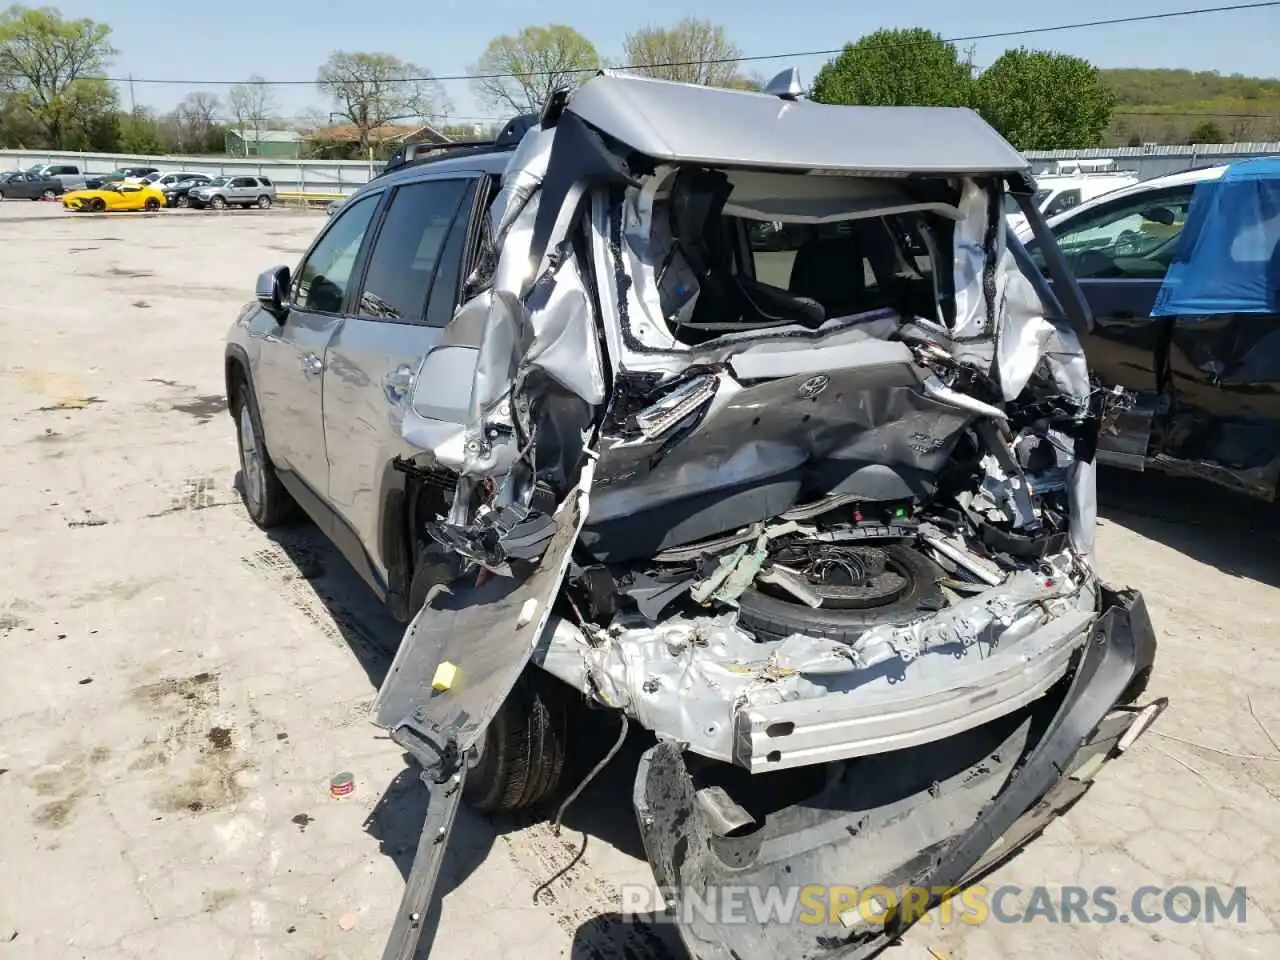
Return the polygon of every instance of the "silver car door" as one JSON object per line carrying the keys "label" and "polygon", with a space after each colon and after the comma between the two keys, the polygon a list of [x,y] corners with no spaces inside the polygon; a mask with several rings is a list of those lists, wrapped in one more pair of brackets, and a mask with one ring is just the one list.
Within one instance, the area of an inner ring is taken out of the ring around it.
{"label": "silver car door", "polygon": [[415,372],[424,356],[438,340],[456,305],[478,184],[474,175],[400,185],[392,194],[372,244],[358,295],[354,297],[351,314],[328,347],[324,380],[325,435],[329,461],[329,499],[334,508],[346,519],[368,552],[377,578],[386,585],[387,559],[381,555],[382,523],[388,497],[403,484],[403,475],[392,468],[392,459],[417,453],[401,437],[403,412]]}
{"label": "silver car door", "polygon": [[328,467],[322,417],[322,387],[326,347],[342,324],[361,251],[382,196],[371,193],[329,224],[303,259],[291,283],[286,313],[276,329],[267,333],[260,347],[260,362],[255,372],[255,388],[267,443],[277,466],[293,473],[323,498],[328,488]]}

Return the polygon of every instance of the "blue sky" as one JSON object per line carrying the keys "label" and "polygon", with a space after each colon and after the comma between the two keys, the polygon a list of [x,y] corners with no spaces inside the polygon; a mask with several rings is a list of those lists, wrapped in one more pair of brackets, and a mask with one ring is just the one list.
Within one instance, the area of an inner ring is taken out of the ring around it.
{"label": "blue sky", "polygon": [[[842,0],[808,0],[802,3],[644,0],[630,8],[581,0],[436,0],[411,4],[341,0],[225,0],[206,4],[160,4],[152,0],[47,0],[69,17],[88,17],[110,24],[119,54],[110,70],[114,76],[236,82],[256,73],[270,80],[308,80],[333,50],[386,52],[421,65],[440,76],[465,73],[491,37],[531,24],[567,23],[588,36],[605,57],[618,57],[624,35],[641,26],[669,24],[691,14],[723,24],[746,56],[832,48],[881,27],[924,26],[948,37],[1223,4],[1228,0],[1141,0],[1122,6],[1101,0],[1081,0],[1061,5],[992,0],[973,7],[953,0],[911,0],[890,4],[857,4]],[[1102,66],[1172,67],[1276,77],[1275,41],[1280,37],[1280,7],[1266,9],[1203,15],[1142,24],[1107,26],[974,44],[978,65],[986,65],[1010,45],[1050,48],[1083,56]],[[226,87],[139,84],[133,85],[138,104],[165,110],[196,88],[225,96]],[[279,113],[294,118],[309,109],[329,110],[329,105],[312,86],[274,88]],[[494,112],[476,102],[467,81],[451,81],[445,85],[460,118],[483,118]],[[748,67],[767,76],[794,64],[808,82],[825,59],[810,57],[752,63]]]}

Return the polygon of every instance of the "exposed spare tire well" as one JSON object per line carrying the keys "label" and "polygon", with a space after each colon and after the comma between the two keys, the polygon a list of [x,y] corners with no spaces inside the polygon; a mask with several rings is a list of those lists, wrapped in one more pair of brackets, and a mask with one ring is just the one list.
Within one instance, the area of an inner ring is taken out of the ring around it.
{"label": "exposed spare tire well", "polygon": [[834,640],[853,641],[870,627],[882,623],[898,623],[941,608],[945,601],[938,583],[945,575],[941,568],[912,545],[900,541],[841,549],[801,543],[787,544],[774,554],[775,563],[799,559],[805,564],[801,571],[807,586],[821,598],[822,606],[813,608],[772,585],[754,583],[738,598],[739,624],[762,640],[778,640],[795,633],[823,636]]}

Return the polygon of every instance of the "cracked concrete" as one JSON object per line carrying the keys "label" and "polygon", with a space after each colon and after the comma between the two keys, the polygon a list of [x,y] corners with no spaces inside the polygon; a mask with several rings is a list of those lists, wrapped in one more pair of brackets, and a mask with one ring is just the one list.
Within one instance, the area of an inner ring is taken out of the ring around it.
{"label": "cracked concrete", "polygon": [[[68,217],[51,205],[0,204],[0,233],[9,241],[0,269],[0,447],[6,467],[0,514],[7,559],[0,576],[0,785],[9,801],[0,823],[0,959],[370,960],[379,956],[414,851],[424,799],[399,750],[365,720],[398,630],[328,544],[304,524],[269,539],[247,522],[236,501],[234,428],[221,409],[221,339],[261,268],[294,260],[324,218],[276,211],[266,216]],[[1156,729],[1024,853],[989,877],[988,885],[1115,886],[1122,902],[1143,884],[1247,886],[1247,923],[942,923],[938,913],[910,932],[893,956],[977,960],[1031,956],[1232,960],[1275,956],[1280,945],[1280,750],[1266,735],[1280,736],[1280,560],[1272,512],[1152,477],[1107,475],[1098,548],[1107,577],[1143,587],[1163,645],[1151,691],[1174,701]],[[491,823],[464,811],[445,866],[434,958],[496,960],[681,956],[669,931],[619,923],[619,882],[649,883],[628,806],[637,749],[629,748],[569,814],[559,838],[542,819]],[[327,781],[340,770],[355,774],[356,793],[334,800]]]}

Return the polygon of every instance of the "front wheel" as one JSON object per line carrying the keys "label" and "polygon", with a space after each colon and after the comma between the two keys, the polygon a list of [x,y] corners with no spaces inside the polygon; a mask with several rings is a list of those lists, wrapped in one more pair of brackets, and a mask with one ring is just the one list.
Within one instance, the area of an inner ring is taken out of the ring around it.
{"label": "front wheel", "polygon": [[51,189],[46,189],[41,196],[41,200],[50,201],[56,199],[57,195],[55,191]]}
{"label": "front wheel", "polygon": [[160,209],[160,203],[155,197],[150,197],[145,200],[144,209],[149,212],[154,212]]}
{"label": "front wheel", "polygon": [[260,417],[252,390],[247,379],[241,376],[236,386],[234,404],[242,482],[241,493],[251,520],[259,527],[265,529],[278,525],[292,513],[293,502],[277,476],[268,454],[263,437]]}
{"label": "front wheel", "polygon": [[101,198],[93,198],[88,205],[89,210],[93,212],[102,212],[106,210],[106,202]]}
{"label": "front wheel", "polygon": [[177,208],[189,208],[191,205],[191,200],[186,196],[179,196],[176,201]]}
{"label": "front wheel", "polygon": [[257,199],[257,205],[259,209],[266,210],[270,208],[272,204],[272,200],[269,196],[263,195]]}
{"label": "front wheel", "polygon": [[210,204],[214,209],[221,210],[225,210],[227,207],[227,200],[221,196],[214,196],[210,202]]}

